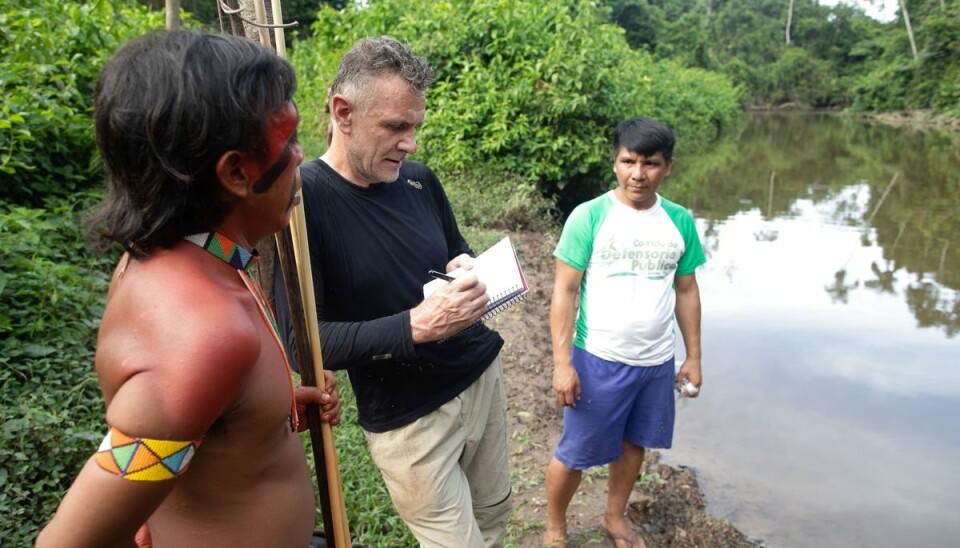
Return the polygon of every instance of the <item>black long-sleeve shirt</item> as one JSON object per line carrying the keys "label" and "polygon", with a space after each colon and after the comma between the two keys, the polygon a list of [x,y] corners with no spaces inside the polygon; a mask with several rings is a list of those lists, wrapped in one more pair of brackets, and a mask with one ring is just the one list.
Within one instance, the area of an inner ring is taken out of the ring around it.
{"label": "black long-sleeve shirt", "polygon": [[[472,253],[461,235],[440,182],[430,168],[416,162],[404,161],[397,181],[360,187],[346,180],[320,159],[301,165],[304,204],[324,365],[327,369],[347,369],[357,400],[360,426],[369,431],[382,432],[401,427],[440,407],[475,381],[495,358],[504,343],[498,334],[479,323],[444,341],[413,345],[408,311],[423,301],[423,285],[431,280],[427,270],[444,270],[448,261],[462,253]],[[292,350],[289,314],[284,298],[277,298],[276,307],[281,329],[287,331],[287,349]],[[276,296],[284,295],[282,276],[277,275]]]}

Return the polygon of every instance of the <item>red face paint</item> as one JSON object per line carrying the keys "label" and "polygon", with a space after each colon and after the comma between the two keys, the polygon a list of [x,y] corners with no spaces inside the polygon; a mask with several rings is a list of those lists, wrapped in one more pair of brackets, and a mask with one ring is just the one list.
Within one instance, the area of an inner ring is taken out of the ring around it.
{"label": "red face paint", "polygon": [[270,167],[265,170],[254,184],[253,188],[256,193],[263,193],[269,190],[278,177],[289,167],[292,161],[296,160],[296,166],[302,161],[302,151],[298,145],[297,127],[299,120],[296,108],[292,102],[288,103],[268,119],[267,128],[267,138],[268,158],[272,159]]}

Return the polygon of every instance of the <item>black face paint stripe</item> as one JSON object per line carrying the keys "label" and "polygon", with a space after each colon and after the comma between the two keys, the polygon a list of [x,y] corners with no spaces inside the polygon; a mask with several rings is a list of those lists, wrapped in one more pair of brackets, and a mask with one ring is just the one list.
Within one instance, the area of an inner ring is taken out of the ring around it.
{"label": "black face paint stripe", "polygon": [[255,193],[260,194],[268,191],[279,176],[288,166],[290,162],[294,146],[298,140],[296,130],[291,136],[283,152],[276,162],[264,173],[259,180],[254,183],[253,189]]}

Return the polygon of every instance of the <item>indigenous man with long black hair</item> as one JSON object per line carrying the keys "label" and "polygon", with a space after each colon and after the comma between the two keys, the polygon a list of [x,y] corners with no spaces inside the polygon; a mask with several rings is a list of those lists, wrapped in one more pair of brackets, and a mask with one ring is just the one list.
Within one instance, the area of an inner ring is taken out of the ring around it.
{"label": "indigenous man with long black hair", "polygon": [[98,337],[96,366],[106,405],[107,433],[97,453],[86,463],[37,542],[39,546],[133,546],[136,540],[157,546],[309,546],[315,518],[312,488],[297,429],[300,405],[321,404],[323,421],[339,422],[339,403],[331,376],[326,379],[327,392],[294,386],[267,301],[248,269],[258,260],[252,244],[284,228],[298,199],[298,170],[303,154],[297,140],[298,114],[292,99],[297,84],[292,67],[269,50],[243,38],[190,32],[150,34],[120,48],[103,70],[95,96],[96,138],[109,176],[110,190],[94,223],[106,243],[119,243],[126,251],[114,273]]}

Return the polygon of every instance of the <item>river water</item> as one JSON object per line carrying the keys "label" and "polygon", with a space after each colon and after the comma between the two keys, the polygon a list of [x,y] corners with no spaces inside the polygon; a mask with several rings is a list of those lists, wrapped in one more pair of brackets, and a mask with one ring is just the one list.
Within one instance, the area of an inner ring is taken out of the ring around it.
{"label": "river water", "polygon": [[673,449],[664,452],[665,462],[691,466],[697,473],[711,513],[729,519],[747,535],[772,547],[940,547],[960,544],[960,282],[960,135],[892,128],[818,114],[752,115],[739,134],[717,142],[706,155],[677,156],[672,176],[661,186],[661,194],[694,210],[709,262],[697,272],[703,307],[703,362],[705,381],[700,397],[679,408]]}

